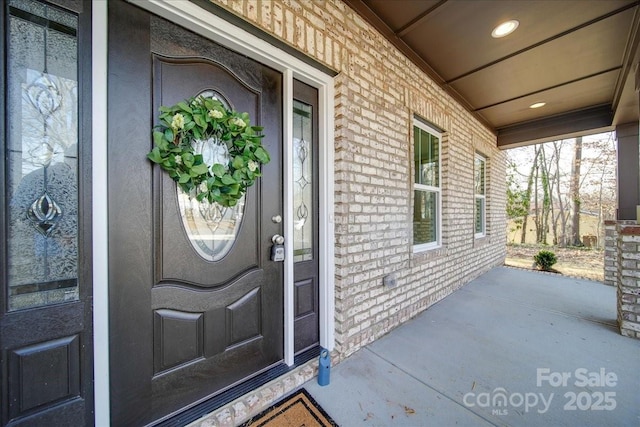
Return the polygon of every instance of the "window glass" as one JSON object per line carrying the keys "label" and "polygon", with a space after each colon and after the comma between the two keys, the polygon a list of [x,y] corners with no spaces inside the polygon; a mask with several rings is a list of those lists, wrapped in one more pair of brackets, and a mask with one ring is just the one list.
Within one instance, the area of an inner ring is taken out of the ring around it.
{"label": "window glass", "polygon": [[[227,255],[235,243],[242,222],[245,205],[245,196],[243,195],[234,207],[225,207],[217,203],[209,203],[206,199],[199,201],[191,194],[186,193],[176,184],[177,195],[182,222],[190,243],[199,255],[207,261],[219,261]],[[212,137],[206,140],[199,139],[192,142],[195,153],[203,156],[204,163],[211,167],[214,163],[229,164],[229,153],[226,144],[217,137]],[[210,97],[220,101],[226,109],[231,109],[228,100],[221,94],[212,90],[205,90],[196,96]]]}
{"label": "window glass", "polygon": [[414,221],[413,225],[414,235],[414,245],[437,242],[437,193],[429,191],[414,190]]}
{"label": "window glass", "polygon": [[441,195],[440,186],[440,133],[416,120],[414,124],[414,200],[413,233],[414,250],[418,251],[436,247],[440,244],[440,199]]}
{"label": "window glass", "polygon": [[481,195],[485,195],[485,159],[476,155],[475,162],[475,193]]}
{"label": "window glass", "polygon": [[484,234],[484,206],[485,200],[482,198],[476,198],[475,209],[475,234]]}
{"label": "window glass", "polygon": [[313,194],[313,147],[312,106],[294,99],[293,112],[293,160],[294,234],[293,238],[294,248],[294,262],[313,260],[313,225],[316,220],[313,216],[315,212]]}
{"label": "window glass", "polygon": [[429,133],[422,129],[416,127],[417,130],[414,134],[414,143],[415,149],[414,153],[415,169],[415,183],[436,187],[439,187],[439,138]]}
{"label": "window glass", "polygon": [[485,235],[486,231],[485,219],[486,217],[486,197],[485,199],[486,187],[485,179],[486,171],[486,158],[476,154],[474,168],[474,181],[475,203],[474,211],[475,233],[476,237],[481,237]]}
{"label": "window glass", "polygon": [[5,158],[6,172],[4,183],[6,192],[8,305],[10,311],[59,303],[78,299],[78,147],[77,16],[36,1],[26,0],[12,0],[9,4],[6,30],[7,46],[7,134]]}

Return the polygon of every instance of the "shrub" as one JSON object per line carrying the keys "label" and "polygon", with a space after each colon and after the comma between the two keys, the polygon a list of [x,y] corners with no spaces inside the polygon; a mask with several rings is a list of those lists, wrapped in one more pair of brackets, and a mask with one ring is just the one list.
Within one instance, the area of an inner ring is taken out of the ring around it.
{"label": "shrub", "polygon": [[546,250],[541,250],[533,257],[535,261],[535,265],[539,268],[546,271],[550,270],[553,265],[557,262],[557,258],[554,252]]}

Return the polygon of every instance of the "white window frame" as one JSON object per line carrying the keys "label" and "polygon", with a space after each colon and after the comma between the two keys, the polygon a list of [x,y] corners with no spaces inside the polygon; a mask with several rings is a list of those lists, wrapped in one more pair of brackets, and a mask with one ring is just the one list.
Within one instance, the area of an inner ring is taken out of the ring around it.
{"label": "white window frame", "polygon": [[[413,244],[413,253],[417,253],[440,248],[442,245],[442,133],[418,119],[414,117],[413,124],[413,152],[415,157],[415,129],[416,127],[438,138],[439,142],[438,153],[438,187],[421,184],[415,182],[416,170],[413,171],[413,187],[412,196],[415,195],[415,191],[431,192],[436,194],[436,239],[432,242],[417,244]],[[415,169],[415,161],[412,159],[413,169]],[[413,200],[413,206],[415,209],[415,197]],[[413,224],[413,215],[412,222]]]}
{"label": "white window frame", "polygon": [[[476,153],[474,160],[474,181],[473,185],[474,193],[474,238],[481,238],[486,236],[486,212],[487,208],[486,201],[486,188],[487,190],[486,181],[487,158],[480,154]],[[480,161],[484,166],[482,171],[483,177],[482,175],[483,194],[476,193],[475,170],[476,166],[476,161]],[[476,212],[475,212],[478,200],[482,200],[482,210],[481,214],[482,228],[482,232],[476,232]]]}

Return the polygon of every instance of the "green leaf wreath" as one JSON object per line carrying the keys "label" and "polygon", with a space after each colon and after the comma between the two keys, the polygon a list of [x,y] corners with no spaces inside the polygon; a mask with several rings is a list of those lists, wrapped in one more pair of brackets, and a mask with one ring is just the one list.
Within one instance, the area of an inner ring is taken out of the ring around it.
{"label": "green leaf wreath", "polygon": [[[260,134],[263,128],[259,126],[251,126],[248,114],[227,109],[219,100],[211,97],[198,96],[190,98],[171,107],[161,106],[159,119],[161,124],[155,127],[153,132],[154,148],[146,156],[153,162],[159,164],[180,187],[185,193],[195,196],[198,201],[206,200],[210,203],[217,203],[225,207],[233,207],[261,174],[261,165],[268,163],[271,158],[260,142],[264,135]],[[206,164],[202,154],[196,152],[195,146],[212,139],[212,143],[220,145],[224,144],[228,151],[228,162],[224,164],[220,163]]]}

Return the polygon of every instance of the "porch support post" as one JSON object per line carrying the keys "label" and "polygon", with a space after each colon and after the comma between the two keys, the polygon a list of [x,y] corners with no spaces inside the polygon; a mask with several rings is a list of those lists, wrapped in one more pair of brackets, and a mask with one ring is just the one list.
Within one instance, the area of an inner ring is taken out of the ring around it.
{"label": "porch support post", "polygon": [[617,185],[618,201],[617,220],[636,220],[636,207],[640,205],[640,147],[639,122],[633,122],[616,126],[616,133],[618,145],[617,155],[618,167],[618,176]]}

